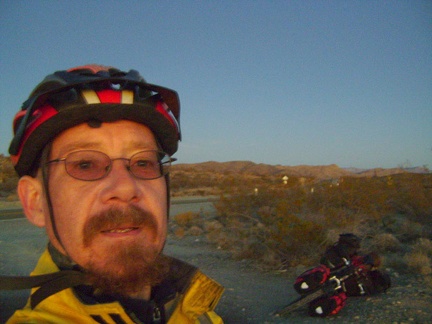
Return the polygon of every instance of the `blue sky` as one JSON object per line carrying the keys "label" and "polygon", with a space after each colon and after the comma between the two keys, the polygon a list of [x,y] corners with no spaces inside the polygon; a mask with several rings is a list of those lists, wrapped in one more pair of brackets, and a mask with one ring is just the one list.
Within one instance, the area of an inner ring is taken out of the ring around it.
{"label": "blue sky", "polygon": [[0,50],[0,152],[6,155],[11,136],[11,120],[35,85],[46,75],[54,71],[88,63],[96,63],[115,66],[123,70],[136,69],[150,82],[173,88],[179,92],[182,106],[181,119],[183,139],[176,157],[183,163],[218,161],[249,160],[258,163],[290,165],[319,165],[336,164],[342,167],[389,168],[404,164],[432,167],[432,1],[150,1],[26,1],[0,0],[0,32],[2,43]]}

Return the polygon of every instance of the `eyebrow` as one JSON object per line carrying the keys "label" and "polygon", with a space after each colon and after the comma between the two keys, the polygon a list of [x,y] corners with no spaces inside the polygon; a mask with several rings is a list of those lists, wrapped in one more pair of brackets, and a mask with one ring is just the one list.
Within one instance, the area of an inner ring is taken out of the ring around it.
{"label": "eyebrow", "polygon": [[[86,142],[78,141],[76,142],[72,142],[62,147],[59,151],[61,153],[60,156],[63,156],[68,154],[71,152],[79,150],[100,150],[103,145],[97,142]],[[158,150],[160,149],[157,143],[140,141],[133,141],[126,144],[126,149],[153,150]]]}
{"label": "eyebrow", "polygon": [[62,147],[59,152],[61,153],[61,156],[69,153],[70,152],[77,150],[86,149],[95,149],[100,148],[101,145],[95,142],[72,142]]}

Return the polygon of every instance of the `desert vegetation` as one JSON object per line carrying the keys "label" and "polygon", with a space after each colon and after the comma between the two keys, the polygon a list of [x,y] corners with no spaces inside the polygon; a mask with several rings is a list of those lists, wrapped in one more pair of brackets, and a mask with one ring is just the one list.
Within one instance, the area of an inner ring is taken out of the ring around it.
{"label": "desert vegetation", "polygon": [[12,201],[17,199],[16,191],[16,187],[18,182],[18,177],[16,174],[12,164],[9,157],[3,156],[5,155],[0,154],[0,201]]}
{"label": "desert vegetation", "polygon": [[[259,175],[230,172],[220,173],[201,170],[200,180],[201,191],[219,195],[220,199],[215,203],[216,213],[215,217],[206,219],[205,215],[180,214],[175,218],[176,226],[176,236],[181,237],[188,235],[206,235],[207,240],[219,248],[229,250],[234,258],[254,260],[261,268],[282,270],[311,266],[317,263],[321,254],[328,245],[336,241],[340,233],[352,232],[363,238],[362,245],[364,253],[375,251],[382,255],[384,267],[392,268],[400,272],[407,272],[421,275],[430,285],[432,270],[432,223],[432,173],[417,174],[405,172],[378,176],[371,174],[367,176],[345,176],[331,179],[325,178],[290,176],[284,184],[280,175],[263,174]],[[183,169],[181,177],[173,176],[173,182],[187,178],[189,182],[182,188],[181,182],[174,185],[177,190],[193,187],[191,178]]]}

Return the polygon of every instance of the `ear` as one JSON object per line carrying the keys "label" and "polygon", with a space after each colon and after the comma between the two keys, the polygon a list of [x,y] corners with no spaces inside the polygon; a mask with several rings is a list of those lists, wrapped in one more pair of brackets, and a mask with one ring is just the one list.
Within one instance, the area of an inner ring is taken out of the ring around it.
{"label": "ear", "polygon": [[29,176],[24,176],[20,178],[18,183],[17,192],[19,197],[25,214],[28,220],[33,224],[39,227],[45,227],[44,201],[43,187],[41,182],[38,178],[34,178]]}

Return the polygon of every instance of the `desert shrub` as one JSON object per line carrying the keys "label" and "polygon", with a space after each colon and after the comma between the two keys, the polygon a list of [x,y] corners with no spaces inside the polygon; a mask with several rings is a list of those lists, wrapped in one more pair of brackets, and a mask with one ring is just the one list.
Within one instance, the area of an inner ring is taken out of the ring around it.
{"label": "desert shrub", "polygon": [[186,213],[181,213],[176,215],[174,218],[175,222],[180,226],[185,227],[189,227],[197,223],[200,217],[199,213],[189,212],[184,212]]}
{"label": "desert shrub", "polygon": [[412,253],[406,254],[404,258],[406,262],[408,267],[414,272],[418,273],[422,275],[428,275],[432,274],[431,260],[430,259],[427,254],[423,253],[424,252],[413,251]]}
{"label": "desert shrub", "polygon": [[423,279],[424,285],[430,289],[432,289],[432,275],[426,275],[428,276],[424,276]]}
{"label": "desert shrub", "polygon": [[410,220],[425,224],[429,223],[432,212],[432,192],[430,184],[432,181],[432,174],[419,175],[413,174],[401,174],[390,177],[357,178],[349,177],[341,178],[339,186],[331,186],[326,182],[322,182],[317,185],[313,195],[310,194],[307,206],[311,211],[325,213],[335,213],[335,210],[344,210],[347,215],[352,214],[364,214],[379,220],[383,215],[394,214],[402,214],[408,216]]}
{"label": "desert shrub", "polygon": [[195,236],[199,236],[203,234],[204,232],[202,228],[198,226],[194,225],[190,227],[187,231],[187,235]]}
{"label": "desert shrub", "polygon": [[399,214],[392,215],[387,215],[383,217],[381,221],[383,225],[386,232],[391,233],[398,237],[401,242],[410,242],[414,243],[418,238],[422,237],[423,234],[423,230],[425,226],[415,221],[411,220],[408,216]]}
{"label": "desert shrub", "polygon": [[2,154],[0,154],[0,191],[11,192],[15,192],[15,190],[17,186],[18,181],[18,177],[15,171],[12,163],[9,157],[6,157]]}
{"label": "desert shrub", "polygon": [[[300,263],[311,264],[311,260],[316,256],[316,246],[321,245],[324,240],[324,231],[322,225],[310,220],[306,220],[296,215],[303,207],[302,195],[286,196],[286,192],[262,191],[257,195],[238,195],[222,198],[216,205],[219,215],[218,220],[223,224],[233,243],[228,245],[237,258],[253,258],[272,266],[277,265],[287,267]],[[224,240],[228,239],[226,234]]]}
{"label": "desert shrub", "polygon": [[193,212],[184,212],[186,213],[181,213],[174,216],[174,223],[170,224],[171,230],[176,238],[180,239],[187,235],[197,236],[202,235],[204,231],[202,227],[203,220],[201,218],[199,213]]}
{"label": "desert shrub", "polygon": [[422,224],[427,224],[430,222],[430,218],[432,214],[432,186],[431,188],[432,180],[432,174],[421,175],[411,174],[403,174],[394,177],[395,186],[397,186],[397,189],[389,201],[395,212],[407,215],[412,219]]}
{"label": "desert shrub", "polygon": [[186,232],[184,228],[185,227],[178,227],[174,229],[174,233],[175,237],[179,239],[183,238],[186,234]]}
{"label": "desert shrub", "polygon": [[248,259],[259,260],[261,266],[264,266],[264,268],[268,268],[277,269],[281,268],[281,263],[280,256],[274,251],[270,249],[264,244],[261,242],[256,242],[249,244],[244,244],[241,249],[237,249],[237,250],[233,252],[233,258],[241,260]]}
{"label": "desert shrub", "polygon": [[204,230],[209,233],[212,232],[216,231],[220,231],[223,227],[223,226],[219,221],[215,220],[208,220],[210,221],[205,221],[203,227],[204,225]]}
{"label": "desert shrub", "polygon": [[15,193],[13,193],[11,194],[6,197],[6,201],[11,202],[20,200],[19,199],[19,198],[17,194]]}
{"label": "desert shrub", "polygon": [[11,192],[15,192],[18,182],[18,177],[16,176],[11,176],[13,177],[8,177],[4,179],[2,180],[4,181],[0,181],[0,191]]}
{"label": "desert shrub", "polygon": [[270,250],[278,254],[283,264],[287,266],[294,266],[298,264],[311,264],[315,259],[317,255],[317,246],[319,247],[324,242],[324,231],[321,225],[308,221],[303,220],[298,216],[286,214],[276,218],[271,232],[267,233],[266,240]]}
{"label": "desert shrub", "polygon": [[423,225],[417,222],[411,221],[406,221],[404,225],[403,230],[400,234],[399,232],[399,237],[400,241],[405,242],[411,243],[416,240],[422,236],[423,229]]}
{"label": "desert shrub", "polygon": [[392,234],[386,233],[381,233],[383,234],[379,234],[372,238],[369,249],[374,251],[383,253],[386,252],[397,252],[401,250],[401,244],[399,240]]}
{"label": "desert shrub", "polygon": [[378,219],[381,215],[390,210],[390,206],[387,203],[388,198],[395,189],[389,188],[385,182],[379,178],[351,178],[347,177],[341,179],[339,185],[335,186],[326,182],[318,184],[313,194],[309,195],[307,203],[307,207],[310,212],[326,214],[329,219],[336,219],[343,224],[350,223],[361,216],[368,215],[368,217]]}
{"label": "desert shrub", "polygon": [[417,251],[416,252],[425,254],[431,257],[432,257],[432,242],[430,239],[424,238],[419,238],[413,246],[413,251]]}
{"label": "desert shrub", "polygon": [[209,242],[214,244],[219,248],[227,250],[230,250],[234,245],[236,241],[227,231],[213,231],[209,233],[206,236]]}

